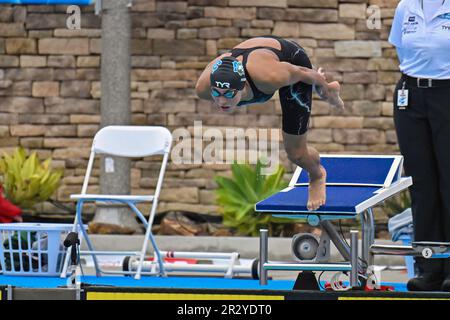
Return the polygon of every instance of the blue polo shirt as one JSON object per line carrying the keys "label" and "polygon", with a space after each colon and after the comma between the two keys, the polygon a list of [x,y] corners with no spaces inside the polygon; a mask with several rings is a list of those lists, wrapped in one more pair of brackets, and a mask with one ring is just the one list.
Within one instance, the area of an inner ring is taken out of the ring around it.
{"label": "blue polo shirt", "polygon": [[400,60],[400,69],[403,73],[413,77],[421,78],[442,79],[450,79],[450,0],[446,0],[445,2],[427,24],[426,22],[420,0],[402,0],[399,4],[396,10],[389,38],[389,42],[395,46]]}

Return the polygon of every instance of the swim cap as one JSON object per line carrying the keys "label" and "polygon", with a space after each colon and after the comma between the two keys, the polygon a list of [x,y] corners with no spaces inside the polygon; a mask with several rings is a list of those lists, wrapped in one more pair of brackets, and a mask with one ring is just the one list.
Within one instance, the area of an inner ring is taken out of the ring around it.
{"label": "swim cap", "polygon": [[242,63],[235,58],[230,56],[231,57],[225,57],[217,61],[213,66],[210,78],[211,87],[212,86],[222,89],[232,89],[241,90],[244,88],[246,80],[245,73]]}

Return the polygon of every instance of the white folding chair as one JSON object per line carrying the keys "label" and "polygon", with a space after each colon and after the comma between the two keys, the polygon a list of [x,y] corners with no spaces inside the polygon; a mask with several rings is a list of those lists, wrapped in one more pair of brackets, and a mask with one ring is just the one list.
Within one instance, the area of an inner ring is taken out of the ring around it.
{"label": "white folding chair", "polygon": [[[93,247],[82,221],[82,210],[84,202],[93,202],[97,201],[127,204],[142,222],[146,228],[145,237],[139,257],[140,257],[139,265],[135,274],[135,278],[140,279],[142,272],[142,267],[149,240],[152,244],[159,269],[153,268],[149,274],[165,276],[166,275],[161,255],[151,230],[158,203],[159,196],[168,159],[172,141],[172,136],[170,132],[167,128],[154,126],[107,126],[102,129],[95,135],[92,146],[84,182],[82,187],[81,194],[71,195],[71,199],[77,199],[76,214],[74,225],[74,232],[77,228],[78,224],[89,249],[89,255],[92,255],[97,276],[99,276],[103,273],[125,273],[121,271],[103,271],[100,267],[96,255],[102,254],[102,252],[96,252]],[[145,196],[141,195],[115,195],[87,194],[88,184],[92,169],[95,157],[98,153],[99,154],[131,158],[142,157],[146,157],[156,155],[163,155],[163,158],[154,195]],[[151,202],[151,210],[147,221],[136,205],[141,202]],[[65,277],[67,273],[67,269],[69,261],[69,252],[65,256],[64,266],[61,277]]]}

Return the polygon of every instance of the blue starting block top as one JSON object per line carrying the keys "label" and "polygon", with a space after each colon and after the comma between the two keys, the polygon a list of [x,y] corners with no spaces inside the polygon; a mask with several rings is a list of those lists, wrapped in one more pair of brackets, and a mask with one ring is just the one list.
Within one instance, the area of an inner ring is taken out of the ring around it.
{"label": "blue starting block top", "polygon": [[306,206],[308,198],[308,174],[301,168],[297,168],[287,188],[255,204],[255,212],[267,213],[279,215],[289,215],[293,218],[306,218],[312,214],[325,218],[352,217],[374,206],[410,186],[413,180],[409,177],[401,177],[402,156],[383,156],[321,155],[321,162],[327,171],[326,204],[315,211],[308,211]]}
{"label": "blue starting block top", "polygon": [[[389,174],[395,162],[401,160],[394,157],[373,158],[353,157],[330,157],[324,156],[321,160],[321,164],[327,169],[327,184],[337,184],[366,185],[383,186],[390,183],[394,177],[395,171],[390,176]],[[297,177],[295,181],[291,181],[290,185],[296,184],[308,184],[309,181],[307,171],[299,169],[293,177]],[[390,181],[385,180],[390,179]]]}
{"label": "blue starting block top", "polygon": [[[371,197],[379,188],[377,187],[340,186],[328,186],[326,192],[326,205],[314,212],[321,214],[337,213],[353,215],[357,213],[355,209],[357,205]],[[256,210],[261,211],[287,213],[308,212],[306,206],[308,198],[308,186],[300,186],[293,188],[288,188],[260,202],[256,206]]]}

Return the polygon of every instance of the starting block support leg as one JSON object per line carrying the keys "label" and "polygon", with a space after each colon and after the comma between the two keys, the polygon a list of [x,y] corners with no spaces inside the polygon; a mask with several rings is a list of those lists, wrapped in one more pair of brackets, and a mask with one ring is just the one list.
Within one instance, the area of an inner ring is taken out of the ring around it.
{"label": "starting block support leg", "polygon": [[354,230],[351,231],[350,246],[351,264],[350,285],[353,288],[358,286],[358,231]]}
{"label": "starting block support leg", "polygon": [[259,273],[260,285],[267,285],[267,270],[264,269],[264,264],[268,262],[268,230],[266,229],[261,229],[260,232],[260,242]]}
{"label": "starting block support leg", "polygon": [[374,241],[374,227],[373,212],[371,208],[366,211],[361,213],[362,237],[362,245],[361,256],[364,263],[363,267],[361,271],[365,271],[370,264],[369,259],[370,261],[370,253],[369,255],[370,248]]}
{"label": "starting block support leg", "polygon": [[368,218],[367,211],[365,211],[360,214],[362,238],[361,245],[361,255],[362,261],[367,261],[368,257],[368,249],[367,245],[369,244],[368,234],[369,236],[368,223]]}

